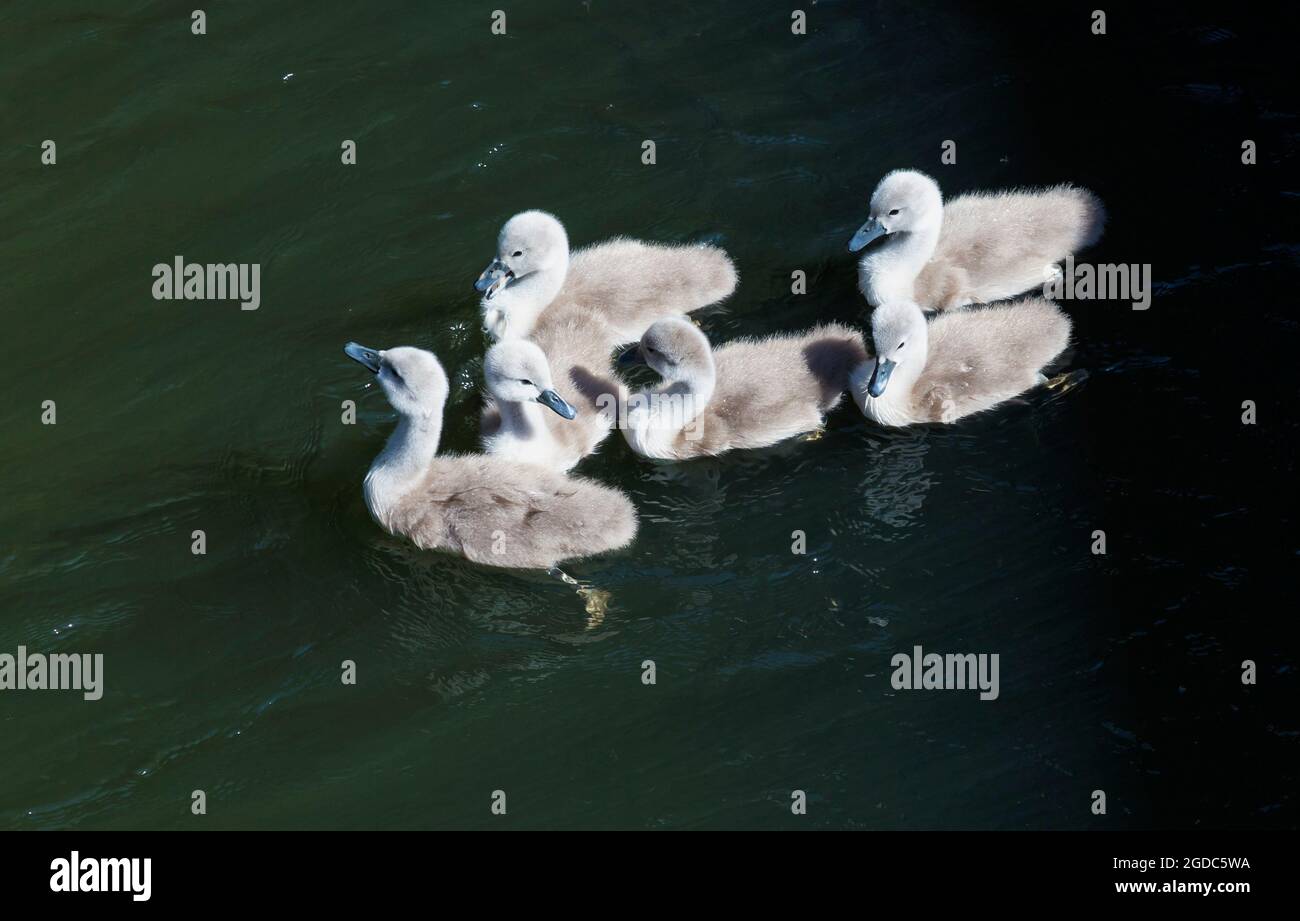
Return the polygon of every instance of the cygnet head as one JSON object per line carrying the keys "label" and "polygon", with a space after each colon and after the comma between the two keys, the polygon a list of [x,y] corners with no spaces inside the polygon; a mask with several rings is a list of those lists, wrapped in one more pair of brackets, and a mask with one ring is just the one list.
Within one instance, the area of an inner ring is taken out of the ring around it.
{"label": "cygnet head", "polygon": [[549,408],[567,420],[575,418],[576,410],[555,392],[548,360],[543,351],[534,343],[520,339],[499,342],[490,348],[485,357],[484,372],[486,388],[492,397],[502,403],[537,402]]}
{"label": "cygnet head", "polygon": [[943,205],[941,192],[936,181],[923,173],[913,170],[896,170],[884,176],[871,196],[869,218],[855,234],[849,244],[849,252],[857,252],[881,236],[938,226],[941,222]]}
{"label": "cygnet head", "polygon": [[448,378],[438,359],[430,352],[412,347],[398,347],[386,350],[374,350],[349,341],[344,350],[347,355],[373,372],[395,410],[404,416],[416,417],[441,413],[449,392]]}
{"label": "cygnet head", "polygon": [[876,399],[884,394],[891,378],[899,366],[906,366],[906,371],[901,375],[915,379],[927,358],[928,332],[924,314],[918,305],[909,301],[895,301],[878,307],[872,312],[871,325],[877,363],[867,385],[868,394]]}
{"label": "cygnet head", "polygon": [[689,321],[674,317],[660,320],[651,325],[643,335],[638,345],[632,347],[620,355],[618,362],[620,366],[647,365],[667,381],[690,380],[712,375],[714,371],[711,347],[705,334]]}
{"label": "cygnet head", "polygon": [[517,214],[507,221],[500,231],[496,257],[481,274],[474,287],[489,301],[503,289],[535,273],[550,271],[567,271],[569,246],[566,232],[562,224],[554,215],[538,210],[531,210]]}

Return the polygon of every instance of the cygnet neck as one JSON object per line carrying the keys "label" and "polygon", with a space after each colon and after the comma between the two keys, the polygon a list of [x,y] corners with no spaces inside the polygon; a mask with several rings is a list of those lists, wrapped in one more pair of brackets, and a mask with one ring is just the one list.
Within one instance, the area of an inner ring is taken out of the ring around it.
{"label": "cygnet neck", "polygon": [[531,334],[541,313],[555,300],[563,286],[567,275],[569,261],[567,255],[562,262],[533,272],[511,284],[486,305],[486,309],[499,311],[504,321],[502,328],[498,330],[497,339],[516,338],[525,338]]}
{"label": "cygnet neck", "polygon": [[442,426],[442,414],[440,406],[437,411],[402,416],[382,451],[372,464],[365,481],[364,489],[367,505],[375,519],[386,524],[392,507],[399,499],[422,482],[438,450]]}

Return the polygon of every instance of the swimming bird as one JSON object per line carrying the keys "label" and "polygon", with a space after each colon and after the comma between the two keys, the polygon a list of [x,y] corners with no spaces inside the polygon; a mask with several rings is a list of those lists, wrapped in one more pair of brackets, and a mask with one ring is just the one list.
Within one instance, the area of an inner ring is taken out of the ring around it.
{"label": "swimming bird", "polygon": [[545,211],[529,210],[511,217],[499,232],[497,254],[474,285],[483,296],[481,301],[484,329],[496,339],[529,337],[542,325],[600,316],[608,325],[606,332],[614,338],[605,347],[635,341],[656,318],[689,312],[728,297],[736,287],[737,273],[725,251],[710,245],[665,245],[618,237],[570,254],[567,234],[559,219]]}
{"label": "swimming bird", "polygon": [[634,451],[649,458],[679,459],[718,454],[734,449],[765,447],[820,427],[825,413],[835,406],[848,386],[850,372],[869,356],[859,332],[834,324],[823,324],[805,332],[731,341],[714,351],[705,335],[690,321],[668,317],[649,326],[638,344],[621,355],[620,365],[647,364],[663,378],[663,387],[629,397],[623,435]]}
{"label": "swimming bird", "polygon": [[1056,305],[1037,296],[1013,303],[942,314],[929,321],[915,302],[899,301],[877,307],[871,315],[871,330],[877,356],[866,360],[853,371],[850,392],[865,416],[884,426],[900,426],[930,422],[951,422],[992,407],[1046,381],[1041,372],[1068,344],[1072,322]]}
{"label": "swimming bird", "polygon": [[[556,335],[555,327],[543,331],[543,340],[557,347],[556,378],[548,354],[535,342],[523,339],[508,339],[495,343],[486,354],[484,365],[485,386],[489,397],[482,412],[480,430],[484,452],[520,463],[537,464],[565,472],[594,450],[613,428],[622,389],[612,371],[608,349],[582,347],[586,341],[579,335]],[[607,374],[587,370],[603,366]]]}
{"label": "swimming bird", "polygon": [[372,517],[389,533],[410,539],[417,547],[452,553],[477,563],[504,568],[548,569],[563,561],[621,548],[631,542],[638,528],[635,508],[619,490],[543,468],[485,455],[437,455],[449,385],[446,374],[434,354],[410,346],[376,351],[353,342],[346,345],[344,353],[373,372],[399,417],[398,425],[366,475],[363,494]]}
{"label": "swimming bird", "polygon": [[927,310],[943,310],[1008,298],[1042,286],[1061,269],[1055,263],[1099,240],[1105,220],[1104,206],[1092,192],[1066,184],[1047,188],[961,195],[944,204],[938,184],[930,177],[915,170],[897,170],[885,175],[872,194],[869,218],[848,243],[850,252],[866,250],[859,263],[859,288],[871,306],[894,301],[914,301]]}

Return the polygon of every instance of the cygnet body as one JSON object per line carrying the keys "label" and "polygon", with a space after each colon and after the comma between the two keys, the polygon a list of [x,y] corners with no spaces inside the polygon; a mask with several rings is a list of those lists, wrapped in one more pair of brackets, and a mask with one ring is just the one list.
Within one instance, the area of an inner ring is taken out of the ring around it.
{"label": "cygnet body", "polygon": [[876,357],[867,359],[853,373],[849,391],[865,416],[882,425],[897,426],[935,422],[948,423],[991,408],[1045,381],[1040,371],[1068,346],[1071,321],[1056,305],[1039,297],[1008,304],[942,314],[929,321],[916,303],[899,301],[877,307],[871,319]]}
{"label": "cygnet body", "polygon": [[[536,342],[523,339],[505,339],[491,346],[484,360],[484,375],[488,399],[482,412],[480,429],[484,453],[521,463],[535,464],[566,472],[594,450],[610,432],[616,416],[621,387],[612,372],[607,349],[575,350],[566,346],[581,342],[580,336],[557,336],[560,376],[553,377],[550,358]],[[601,375],[586,370],[603,366],[608,373]]]}
{"label": "cygnet body", "polygon": [[540,467],[484,455],[438,455],[444,406],[449,392],[447,376],[434,354],[409,346],[377,351],[349,342],[344,352],[374,373],[399,418],[398,425],[367,473],[363,492],[371,516],[389,533],[407,538],[418,547],[455,554],[473,562],[504,568],[549,569],[560,562],[620,548],[631,542],[638,527],[633,505],[621,491]]}
{"label": "cygnet body", "polygon": [[961,195],[944,204],[938,184],[929,176],[913,170],[896,170],[883,177],[872,194],[869,217],[849,243],[850,252],[865,251],[859,262],[859,288],[870,305],[912,300],[927,310],[943,310],[1008,298],[1042,286],[1059,271],[1058,261],[1095,243],[1101,237],[1106,215],[1100,200],[1087,190],[1068,185],[1047,188]]}
{"label": "cygnet body", "polygon": [[643,456],[661,459],[683,459],[720,454],[735,449],[765,447],[821,427],[825,414],[838,403],[848,384],[850,372],[868,357],[860,333],[831,323],[799,333],[733,341],[713,350],[704,334],[689,321],[671,318],[655,322],[634,346],[620,357],[620,364],[647,364],[664,379],[661,387],[630,396],[623,433],[630,447]]}
{"label": "cygnet body", "polygon": [[600,341],[607,349],[636,340],[651,322],[663,316],[687,313],[721,300],[733,292],[737,282],[736,269],[725,252],[711,245],[665,245],[619,237],[570,253],[567,233],[558,218],[547,212],[532,210],[516,214],[500,229],[496,256],[477,281],[485,330],[496,339],[534,337],[545,326],[561,327],[574,321],[587,322],[599,316],[605,326],[597,332],[611,341]]}

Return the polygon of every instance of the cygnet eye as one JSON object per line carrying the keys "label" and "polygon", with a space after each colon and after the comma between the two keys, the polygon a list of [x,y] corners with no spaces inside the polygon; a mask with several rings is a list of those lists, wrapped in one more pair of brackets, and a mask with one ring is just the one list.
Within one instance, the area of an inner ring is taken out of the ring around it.
{"label": "cygnet eye", "polygon": [[895,216],[899,214],[900,210],[901,209],[892,209],[889,213],[890,216]]}
{"label": "cygnet eye", "polygon": [[896,349],[901,350],[906,344],[905,340],[904,342],[900,342],[900,343]]}
{"label": "cygnet eye", "polygon": [[527,386],[535,386],[531,380],[525,379],[521,379],[519,382]]}
{"label": "cygnet eye", "polygon": [[522,250],[516,250],[511,256],[518,257],[522,255]]}

